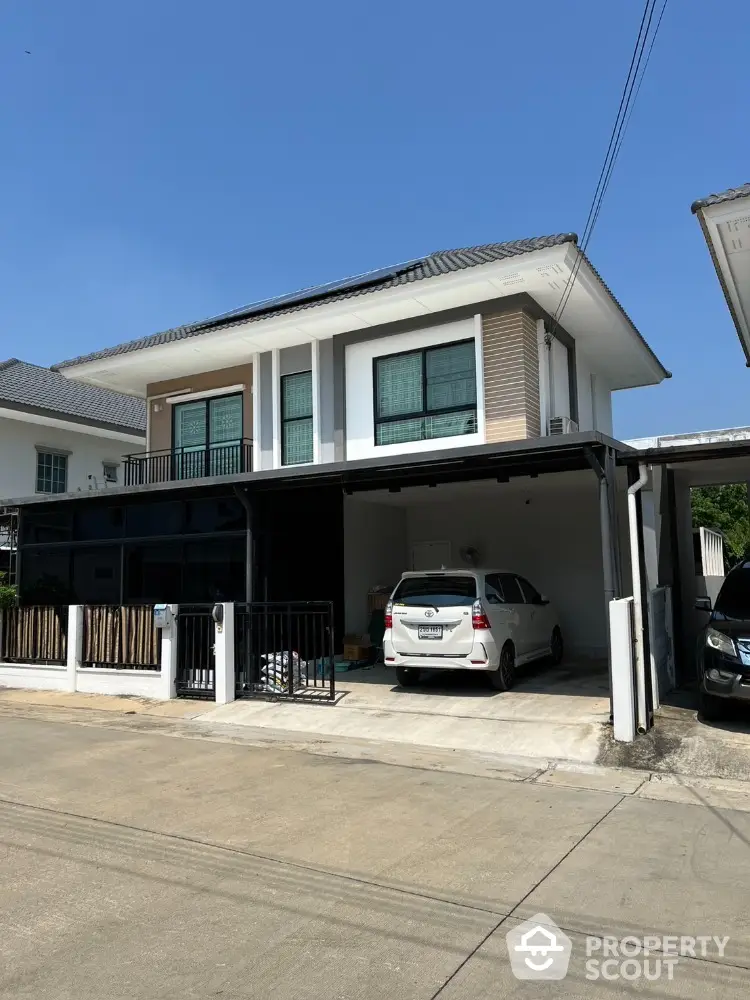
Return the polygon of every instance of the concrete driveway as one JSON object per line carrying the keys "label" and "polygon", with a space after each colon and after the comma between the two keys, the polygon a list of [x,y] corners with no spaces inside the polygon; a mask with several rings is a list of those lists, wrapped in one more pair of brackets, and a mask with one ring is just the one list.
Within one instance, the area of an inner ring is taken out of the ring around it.
{"label": "concrete driveway", "polygon": [[332,736],[357,737],[447,749],[483,751],[514,757],[592,762],[597,759],[603,739],[608,736],[609,698],[606,662],[576,661],[554,668],[544,664],[524,668],[513,691],[495,692],[482,672],[446,671],[429,673],[417,687],[405,690],[397,686],[393,670],[380,666],[336,675],[337,704],[331,706],[243,700],[208,711],[200,717],[207,722],[259,727]]}
{"label": "concrete driveway", "polygon": [[[437,771],[421,766],[326,758],[311,753],[220,743],[89,725],[79,712],[75,724],[0,717],[0,878],[3,889],[0,997],[70,1000],[193,998],[335,998],[426,1000],[501,996],[518,997],[745,997],[750,989],[750,813],[655,800],[628,795]],[[730,935],[724,954],[680,959],[673,981],[586,981],[584,947],[585,935]],[[531,984],[513,978],[504,941],[508,929],[542,910],[574,940],[570,973],[564,982]]]}

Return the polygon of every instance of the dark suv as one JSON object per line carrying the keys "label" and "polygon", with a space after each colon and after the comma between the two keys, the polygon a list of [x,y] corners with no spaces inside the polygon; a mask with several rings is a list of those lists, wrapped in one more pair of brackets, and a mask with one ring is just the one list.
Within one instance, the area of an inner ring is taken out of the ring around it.
{"label": "dark suv", "polygon": [[699,598],[695,607],[711,613],[708,623],[699,636],[697,656],[699,683],[699,705],[701,714],[708,720],[720,718],[729,700],[750,702],[750,561],[745,561],[732,569],[724,581],[713,608],[708,598]]}

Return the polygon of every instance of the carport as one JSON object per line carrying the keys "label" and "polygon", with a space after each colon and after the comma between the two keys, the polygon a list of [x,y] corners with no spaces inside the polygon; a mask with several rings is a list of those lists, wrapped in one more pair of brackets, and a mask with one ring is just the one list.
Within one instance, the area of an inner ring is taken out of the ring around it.
{"label": "carport", "polygon": [[[620,533],[617,528],[615,461],[624,446],[597,433],[583,433],[424,455],[383,465],[348,464],[343,476],[344,623],[347,633],[367,633],[369,620],[368,593],[389,590],[405,570],[472,566],[508,570],[525,576],[553,603],[560,617],[566,649],[563,669],[534,665],[519,675],[518,688],[579,698],[608,696],[608,601],[620,595]],[[420,694],[476,694],[487,678],[447,677],[431,677],[420,689]],[[343,675],[337,682],[339,688],[352,688],[359,698],[379,700],[372,682],[394,683],[390,670],[375,675]]]}
{"label": "carport", "polygon": [[[628,447],[597,432],[580,432],[533,439],[320,465],[299,466],[184,482],[114,488],[103,493],[18,501],[24,528],[19,556],[22,605],[35,603],[40,572],[58,571],[62,604],[147,604],[157,602],[210,607],[219,598],[226,602],[331,602],[337,653],[345,632],[366,632],[368,624],[368,594],[375,586],[390,587],[411,566],[465,565],[465,551],[474,550],[477,565],[520,573],[551,600],[559,613],[566,647],[565,672],[532,671],[528,687],[562,695],[566,675],[573,696],[609,696],[607,604],[621,593],[621,533],[615,514],[617,461]],[[393,687],[393,676],[383,672],[381,679]],[[341,676],[340,688],[357,679]],[[107,592],[99,581],[106,570]]]}
{"label": "carport", "polygon": [[690,685],[695,679],[695,645],[697,634],[705,624],[705,613],[695,610],[696,597],[706,595],[715,598],[723,578],[696,573],[694,556],[690,489],[694,487],[735,483],[750,483],[750,428],[727,429],[649,439],[630,443],[635,447],[621,453],[618,460],[629,468],[631,480],[639,467],[649,468],[649,478],[642,492],[642,505],[639,526],[645,578],[648,589],[664,586],[671,588],[674,624],[676,685]]}

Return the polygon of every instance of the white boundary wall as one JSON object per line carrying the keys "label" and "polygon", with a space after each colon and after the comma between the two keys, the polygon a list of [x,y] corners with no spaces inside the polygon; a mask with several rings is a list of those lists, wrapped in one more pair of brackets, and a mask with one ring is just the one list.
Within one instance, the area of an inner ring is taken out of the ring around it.
{"label": "white boundary wall", "polygon": [[67,665],[24,664],[0,662],[0,687],[141,697],[160,700],[166,700],[175,696],[174,681],[176,670],[176,606],[171,606],[173,622],[162,630],[161,666],[159,670],[137,670],[82,667],[81,661],[83,612],[82,606],[68,606]]}

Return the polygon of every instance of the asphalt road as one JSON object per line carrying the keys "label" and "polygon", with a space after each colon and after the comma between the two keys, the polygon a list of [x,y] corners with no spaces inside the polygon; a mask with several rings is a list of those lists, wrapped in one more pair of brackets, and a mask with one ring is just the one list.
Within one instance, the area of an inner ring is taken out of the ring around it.
{"label": "asphalt road", "polygon": [[[3,716],[0,720],[0,997],[60,1000],[158,1000],[162,998],[415,1000],[483,998],[748,997],[750,989],[750,814],[620,795],[358,760],[337,759],[291,750],[207,742],[152,733]],[[662,970],[661,979],[586,979],[586,935],[639,938],[645,935],[730,936],[721,956],[714,947]],[[568,977],[558,982],[522,982],[513,977],[504,935],[540,911],[557,923],[573,941]]]}

